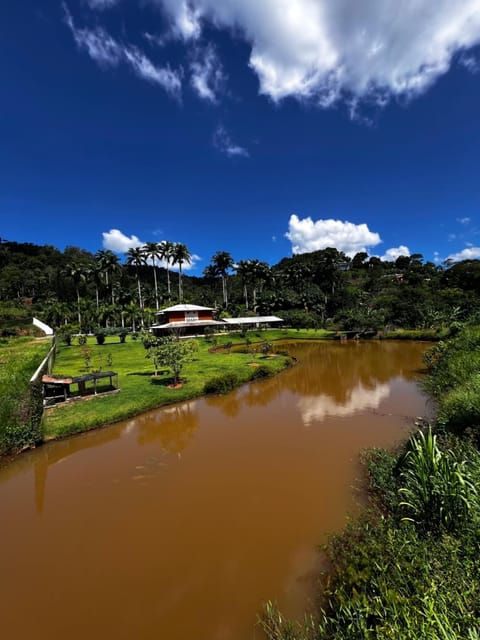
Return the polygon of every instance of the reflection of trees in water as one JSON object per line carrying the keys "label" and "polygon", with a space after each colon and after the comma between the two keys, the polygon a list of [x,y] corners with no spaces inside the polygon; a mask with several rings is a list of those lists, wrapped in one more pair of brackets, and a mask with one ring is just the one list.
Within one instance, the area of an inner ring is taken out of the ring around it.
{"label": "reflection of trees in water", "polygon": [[85,449],[93,448],[119,438],[122,433],[116,428],[108,428],[90,432],[59,441],[47,443],[34,450],[25,452],[10,462],[5,461],[5,465],[1,469],[0,479],[3,481],[33,467],[34,471],[35,493],[35,501],[37,512],[41,513],[44,507],[46,487],[49,467],[74,454]]}
{"label": "reflection of trees in water", "polygon": [[310,403],[305,409],[312,418],[316,415],[349,415],[355,410],[374,408],[389,394],[389,381],[400,376],[409,381],[416,380],[425,345],[417,343],[385,342],[351,342],[347,343],[327,342],[299,342],[279,345],[280,350],[286,350],[299,359],[299,364],[270,379],[253,382],[224,396],[206,397],[207,405],[220,409],[226,417],[235,417],[243,406],[266,406],[273,401],[283,392],[288,391],[305,398],[305,402]]}
{"label": "reflection of trees in water", "polygon": [[329,396],[339,403],[347,401],[353,390],[360,387],[373,390],[378,384],[383,384],[396,377],[402,377],[410,382],[417,377],[424,345],[394,342],[358,343],[314,343],[290,346],[290,351],[300,359],[300,366],[286,372],[281,378],[284,387],[297,394],[311,396],[321,393]]}
{"label": "reflection of trees in water", "polygon": [[[426,346],[417,343],[383,342],[360,343],[312,342],[310,343],[294,343],[280,346],[298,358],[300,364],[285,371],[280,375],[268,380],[248,385],[237,401],[241,407],[242,399],[249,406],[264,406],[275,400],[280,393],[286,391],[308,398],[331,398],[330,407],[354,405],[376,406],[377,388],[382,387],[382,398],[387,396],[388,382],[400,376],[409,382],[417,378],[422,354]],[[225,398],[220,398],[219,407],[221,402]]]}
{"label": "reflection of trees in water", "polygon": [[226,417],[233,418],[237,416],[244,402],[244,391],[237,389],[223,396],[206,396],[205,399],[206,404],[210,407],[221,410]]}
{"label": "reflection of trees in water", "polygon": [[177,454],[183,451],[189,444],[193,438],[195,433],[199,426],[199,417],[195,401],[171,406],[154,413],[150,413],[142,419],[137,419],[138,437],[138,443],[142,445],[159,442],[164,451]]}

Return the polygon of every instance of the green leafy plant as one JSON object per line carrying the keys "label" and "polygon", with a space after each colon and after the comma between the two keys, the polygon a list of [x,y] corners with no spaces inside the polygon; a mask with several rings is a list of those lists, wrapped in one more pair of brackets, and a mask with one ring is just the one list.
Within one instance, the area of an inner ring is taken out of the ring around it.
{"label": "green leafy plant", "polygon": [[466,462],[457,460],[455,454],[450,450],[443,451],[438,445],[437,438],[430,429],[426,434],[420,431],[410,439],[410,446],[404,457],[401,467],[399,492],[401,499],[399,506],[403,513],[403,520],[414,522],[423,531],[438,531],[442,529],[450,531],[464,526],[478,511],[478,496],[472,474]]}

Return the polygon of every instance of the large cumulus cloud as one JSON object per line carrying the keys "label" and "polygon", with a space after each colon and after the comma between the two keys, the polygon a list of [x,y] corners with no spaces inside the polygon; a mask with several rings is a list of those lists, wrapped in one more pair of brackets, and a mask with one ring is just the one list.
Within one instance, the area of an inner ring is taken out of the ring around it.
{"label": "large cumulus cloud", "polygon": [[355,224],[351,222],[332,219],[320,219],[314,222],[311,217],[301,219],[293,213],[290,218],[288,231],[285,235],[292,245],[292,253],[299,254],[334,247],[350,256],[366,251],[368,247],[373,247],[382,242],[378,233],[370,231],[366,224]]}
{"label": "large cumulus cloud", "polygon": [[368,97],[383,103],[393,96],[413,96],[425,90],[442,74],[448,70],[456,53],[464,51],[480,42],[480,0],[417,0],[411,3],[394,0],[268,0],[149,0],[161,7],[170,20],[172,31],[182,40],[194,40],[205,36],[205,24],[213,25],[219,29],[227,29],[241,35],[251,46],[250,65],[259,78],[260,92],[276,100],[290,96],[315,99],[323,105],[330,105],[343,95],[355,100]]}

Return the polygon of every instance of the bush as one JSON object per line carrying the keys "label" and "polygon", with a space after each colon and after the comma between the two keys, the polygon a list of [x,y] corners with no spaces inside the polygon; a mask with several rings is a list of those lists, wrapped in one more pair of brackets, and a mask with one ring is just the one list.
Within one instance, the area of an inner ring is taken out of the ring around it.
{"label": "bush", "polygon": [[84,346],[87,342],[87,336],[83,334],[82,334],[78,336],[78,345],[80,346]]}
{"label": "bush", "polygon": [[467,431],[474,433],[478,442],[480,439],[480,374],[478,374],[466,383],[455,388],[445,394],[439,401],[438,421],[440,425],[457,434],[462,434]]}
{"label": "bush", "polygon": [[237,374],[233,373],[226,373],[222,376],[217,376],[207,380],[204,386],[204,393],[209,394],[223,394],[227,393],[235,388],[239,383],[239,379]]}
{"label": "bush", "polygon": [[273,372],[265,365],[259,365],[261,366],[255,368],[253,371],[251,378],[253,380],[264,379],[272,376]]}
{"label": "bush", "polygon": [[126,342],[126,338],[128,334],[128,332],[126,331],[122,331],[118,334],[120,341],[120,343],[124,343]]}
{"label": "bush", "polygon": [[104,332],[97,332],[95,335],[96,341],[98,345],[102,345],[105,343],[105,339],[106,337]]}

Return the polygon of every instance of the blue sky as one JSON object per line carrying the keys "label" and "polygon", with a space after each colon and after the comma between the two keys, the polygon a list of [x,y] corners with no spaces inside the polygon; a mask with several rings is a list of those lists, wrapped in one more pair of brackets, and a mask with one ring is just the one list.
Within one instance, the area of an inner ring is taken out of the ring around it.
{"label": "blue sky", "polygon": [[398,0],[222,0],[28,0],[0,4],[0,238],[14,241],[79,247],[94,251],[104,247],[121,252],[134,245],[166,239],[185,243],[196,257],[191,272],[200,274],[216,250],[230,251],[235,259],[259,258],[273,264],[286,255],[334,246],[350,255],[360,251],[393,258],[402,253],[422,253],[426,260],[480,258],[480,0],[419,0],[399,8]]}

